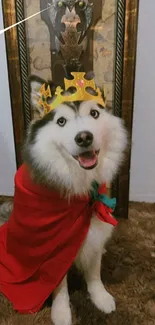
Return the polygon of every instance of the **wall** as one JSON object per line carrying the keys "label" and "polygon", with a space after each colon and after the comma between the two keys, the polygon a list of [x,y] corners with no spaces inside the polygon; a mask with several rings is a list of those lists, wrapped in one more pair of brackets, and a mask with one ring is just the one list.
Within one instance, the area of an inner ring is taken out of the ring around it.
{"label": "wall", "polygon": [[[1,101],[0,110],[0,195],[12,195],[14,190],[13,179],[16,168],[15,157],[15,153],[13,137],[12,121],[11,112],[10,97],[9,90],[7,69],[6,54],[4,36],[0,34],[0,97]],[[2,10],[1,1],[0,2],[0,31],[3,27]]]}
{"label": "wall", "polygon": [[154,17],[155,9],[155,1],[153,0],[145,1],[147,0],[141,0],[140,3],[139,24],[138,43],[136,77],[135,100],[135,105],[133,129],[133,135],[131,171],[130,199],[136,201],[140,201],[155,202],[155,32],[155,21]]}

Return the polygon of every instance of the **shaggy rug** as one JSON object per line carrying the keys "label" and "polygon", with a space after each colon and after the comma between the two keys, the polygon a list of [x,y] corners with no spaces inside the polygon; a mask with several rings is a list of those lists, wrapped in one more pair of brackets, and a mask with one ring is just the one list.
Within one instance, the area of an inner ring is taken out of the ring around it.
{"label": "shaggy rug", "polygon": [[[116,298],[117,307],[117,311],[110,315],[105,315],[96,309],[92,304],[86,291],[86,285],[82,278],[74,269],[70,272],[69,281],[69,286],[73,316],[73,325],[132,325],[155,325],[155,205],[130,203],[130,207],[129,220],[121,220],[112,240],[107,246],[107,253],[103,256],[102,271],[102,278],[108,291]],[[44,307],[38,314],[26,316],[20,315],[13,311],[11,304],[1,295],[0,298],[0,325],[51,325],[50,314],[50,307],[51,301],[49,300]]]}

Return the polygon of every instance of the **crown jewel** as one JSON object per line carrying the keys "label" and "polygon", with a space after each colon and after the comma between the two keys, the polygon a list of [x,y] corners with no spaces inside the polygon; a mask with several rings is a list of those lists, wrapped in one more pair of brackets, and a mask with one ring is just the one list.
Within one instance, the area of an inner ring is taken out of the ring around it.
{"label": "crown jewel", "polygon": [[[86,101],[92,100],[105,107],[105,102],[102,96],[101,90],[97,87],[96,87],[94,79],[90,80],[85,79],[85,73],[83,72],[72,72],[71,74],[74,78],[71,80],[64,78],[65,92],[66,92],[71,88],[75,88],[76,91],[72,94],[64,94],[63,95],[64,91],[59,85],[56,89],[55,94],[53,97],[53,101],[49,104],[47,103],[47,99],[51,98],[52,100],[52,95],[51,93],[50,86],[48,86],[46,90],[45,84],[40,88],[41,99],[39,100],[39,104],[43,107],[44,111],[44,115],[48,113],[56,108],[61,104],[65,102]],[[91,88],[94,92],[95,90],[95,95],[90,94],[90,93],[87,88]]]}

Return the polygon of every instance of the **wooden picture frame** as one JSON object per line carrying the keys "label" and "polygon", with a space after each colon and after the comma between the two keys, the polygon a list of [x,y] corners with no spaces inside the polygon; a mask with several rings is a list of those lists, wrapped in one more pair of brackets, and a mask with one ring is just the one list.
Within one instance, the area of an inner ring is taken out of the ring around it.
{"label": "wooden picture frame", "polygon": [[[133,107],[134,89],[135,69],[136,55],[137,31],[139,0],[117,0],[116,38],[116,53],[115,76],[114,99],[114,113],[116,116],[123,117],[131,138],[132,134],[132,125]],[[28,76],[28,64],[26,46],[25,48],[26,40],[25,24],[21,24],[16,28],[10,29],[6,34],[6,43],[8,63],[8,72],[9,78],[13,120],[15,143],[17,164],[17,168],[22,163],[21,156],[21,147],[23,142],[25,131],[31,119],[31,112],[29,99]],[[126,157],[126,161],[117,179],[113,184],[112,189],[112,193],[117,199],[117,206],[116,215],[120,217],[127,218],[128,214],[129,188],[130,172],[130,164],[131,150],[129,149]],[[7,27],[25,18],[24,15],[24,0],[3,0],[4,27]]]}

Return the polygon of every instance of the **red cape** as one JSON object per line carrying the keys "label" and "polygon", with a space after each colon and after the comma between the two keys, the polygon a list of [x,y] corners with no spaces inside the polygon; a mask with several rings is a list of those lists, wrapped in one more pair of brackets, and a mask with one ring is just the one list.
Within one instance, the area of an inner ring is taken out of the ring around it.
{"label": "red cape", "polygon": [[[88,232],[92,213],[95,210],[99,218],[103,221],[116,225],[117,221],[110,215],[111,210],[99,201],[90,206],[90,197],[75,197],[69,202],[65,199],[60,198],[59,193],[33,183],[30,177],[28,169],[25,165],[22,165],[15,175],[15,185],[14,208],[10,220],[0,228],[0,291],[12,302],[15,309],[22,313],[30,313],[37,312],[42,306],[44,302],[61,281],[71,266]],[[101,189],[105,194],[105,185]]]}

